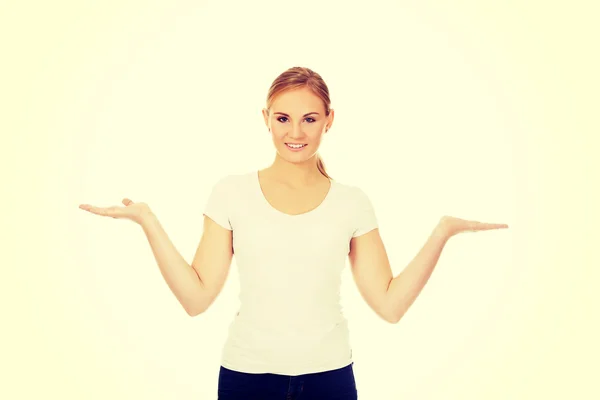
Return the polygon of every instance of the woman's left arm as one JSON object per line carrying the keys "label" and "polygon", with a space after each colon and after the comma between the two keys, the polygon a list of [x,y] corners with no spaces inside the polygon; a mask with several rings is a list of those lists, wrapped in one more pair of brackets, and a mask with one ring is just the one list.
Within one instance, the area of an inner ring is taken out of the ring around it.
{"label": "woman's left arm", "polygon": [[413,303],[429,279],[438,261],[444,246],[451,237],[459,233],[469,231],[478,231],[508,228],[507,224],[495,224],[464,220],[459,218],[443,216],[422,248],[401,273],[393,277],[387,254],[378,229],[375,229],[368,233],[351,239],[349,258],[353,277],[361,294],[371,308],[379,315],[390,323],[397,323]]}

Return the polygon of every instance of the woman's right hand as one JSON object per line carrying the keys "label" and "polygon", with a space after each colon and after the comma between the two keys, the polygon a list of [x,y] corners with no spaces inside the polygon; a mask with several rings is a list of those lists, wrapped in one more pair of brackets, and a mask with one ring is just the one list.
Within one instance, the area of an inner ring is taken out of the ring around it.
{"label": "woman's right hand", "polygon": [[81,204],[79,208],[97,215],[105,216],[120,219],[128,219],[141,225],[144,219],[145,218],[152,214],[150,208],[147,204],[142,202],[138,203],[134,203],[131,199],[125,198],[121,201],[126,207],[117,206],[107,207],[98,207],[87,204]]}

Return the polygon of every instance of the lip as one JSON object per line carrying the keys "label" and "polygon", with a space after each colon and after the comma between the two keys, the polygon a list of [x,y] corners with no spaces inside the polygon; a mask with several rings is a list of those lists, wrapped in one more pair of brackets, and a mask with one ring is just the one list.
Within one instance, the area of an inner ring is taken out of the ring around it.
{"label": "lip", "polygon": [[[301,151],[308,146],[307,145],[306,143],[296,143],[286,142],[285,144],[287,149],[290,151],[295,152]],[[304,146],[296,149],[290,148],[292,147],[287,146],[287,144],[293,144],[291,145],[297,144],[295,145],[304,144]]]}

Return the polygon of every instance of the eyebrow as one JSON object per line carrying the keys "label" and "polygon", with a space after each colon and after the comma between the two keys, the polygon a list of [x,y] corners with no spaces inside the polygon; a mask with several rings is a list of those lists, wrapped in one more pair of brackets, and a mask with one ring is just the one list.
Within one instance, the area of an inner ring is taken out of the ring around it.
{"label": "eyebrow", "polygon": [[[274,114],[279,114],[284,116],[289,117],[289,115],[285,113],[279,112],[274,112]],[[312,114],[316,114],[319,115],[319,113],[317,112],[309,112],[311,113],[304,114],[303,117],[305,117]]]}

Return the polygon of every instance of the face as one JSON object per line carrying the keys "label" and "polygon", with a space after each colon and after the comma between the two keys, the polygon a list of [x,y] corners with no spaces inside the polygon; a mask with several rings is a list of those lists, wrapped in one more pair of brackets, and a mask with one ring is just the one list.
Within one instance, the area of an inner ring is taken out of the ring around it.
{"label": "face", "polygon": [[322,135],[332,126],[334,110],[330,110],[329,116],[325,116],[325,106],[322,100],[308,88],[303,88],[284,92],[275,98],[271,106],[270,113],[263,109],[263,116],[266,124],[270,131],[278,155],[289,162],[298,163],[307,162],[313,158],[320,146]]}

